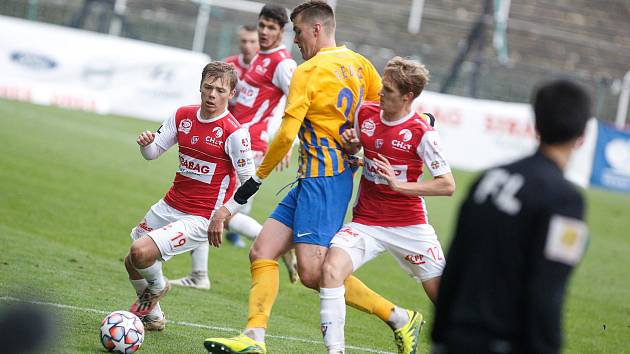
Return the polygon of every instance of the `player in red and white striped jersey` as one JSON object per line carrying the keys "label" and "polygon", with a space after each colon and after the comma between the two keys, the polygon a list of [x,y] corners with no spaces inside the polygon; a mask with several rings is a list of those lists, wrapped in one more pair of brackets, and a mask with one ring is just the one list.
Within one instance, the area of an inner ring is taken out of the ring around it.
{"label": "player in red and white striped jersey", "polygon": [[[345,151],[354,155],[362,146],[364,153],[362,175],[352,221],[344,226],[334,237],[324,263],[320,290],[321,308],[321,322],[325,343],[330,353],[344,353],[344,325],[345,321],[344,280],[361,266],[385,251],[389,251],[407,273],[421,283],[430,299],[435,302],[440,278],[445,262],[440,243],[434,230],[428,222],[427,210],[423,196],[449,196],[454,192],[455,183],[448,164],[443,154],[437,132],[430,124],[430,116],[420,115],[412,110],[411,103],[420,94],[428,80],[428,73],[423,65],[395,56],[385,67],[380,102],[364,102],[357,111],[353,128],[342,133]],[[387,323],[392,327],[397,338],[399,353],[415,353],[423,318],[420,313],[395,306]],[[434,178],[428,180],[421,179],[424,165]]]}
{"label": "player in red and white striped jersey", "polygon": [[162,263],[175,255],[195,249],[200,245],[208,245],[208,232],[223,228],[225,219],[237,212],[240,206],[233,198],[236,177],[243,182],[255,173],[249,134],[227,110],[228,99],[235,94],[235,87],[238,80],[233,66],[223,62],[212,62],[203,69],[200,88],[202,104],[181,107],[154,133],[146,130],[137,139],[143,158],[150,160],[156,159],[176,143],[179,149],[179,167],[172,186],[164,197],[151,207],[145,216],[131,232],[133,242],[125,263],[132,284],[138,296],[130,311],[142,318],[147,330],[163,330],[165,323],[158,301],[171,287],[162,275]]}
{"label": "player in red and white striped jersey", "polygon": [[258,40],[260,49],[253,58],[248,68],[240,78],[238,86],[239,91],[234,104],[230,110],[243,126],[248,127],[252,140],[252,149],[255,153],[265,154],[268,143],[268,124],[277,110],[283,110],[284,104],[280,105],[282,98],[287,94],[292,75],[297,65],[289,51],[282,43],[284,27],[289,20],[284,7],[268,4],[263,7],[258,18]]}
{"label": "player in red and white striped jersey", "polygon": [[240,54],[233,55],[225,58],[224,61],[234,66],[238,76],[240,79],[249,67],[252,60],[258,51],[259,49],[258,36],[256,27],[252,25],[245,25],[240,28],[239,33],[239,46]]}
{"label": "player in red and white striped jersey", "polygon": [[[209,244],[204,244],[191,251],[192,265],[191,272],[185,276],[181,278],[170,280],[171,285],[175,285],[200,289],[210,289],[211,283],[208,274],[208,260]],[[257,29],[252,25],[245,25],[240,28],[239,33],[239,46],[240,54],[227,57],[223,61],[233,65],[237,73],[238,78],[240,79],[259,49]],[[257,235],[259,231],[258,222],[248,217],[241,217],[240,224],[238,218],[232,222],[231,227],[239,230],[237,231],[249,235]],[[231,242],[235,242],[242,247],[245,247],[245,243],[241,241],[237,232],[230,231],[226,236]],[[248,207],[242,207],[240,213],[249,214]],[[237,95],[234,95],[229,104],[235,103]]]}

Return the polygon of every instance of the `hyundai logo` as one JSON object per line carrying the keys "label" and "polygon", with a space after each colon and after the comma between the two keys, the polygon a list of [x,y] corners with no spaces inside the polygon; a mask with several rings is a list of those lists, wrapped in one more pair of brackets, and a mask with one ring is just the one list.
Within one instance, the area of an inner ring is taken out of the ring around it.
{"label": "hyundai logo", "polygon": [[11,60],[23,66],[27,67],[31,69],[40,71],[45,70],[49,70],[54,69],[58,65],[56,61],[48,57],[38,54],[26,52],[13,52],[10,56]]}

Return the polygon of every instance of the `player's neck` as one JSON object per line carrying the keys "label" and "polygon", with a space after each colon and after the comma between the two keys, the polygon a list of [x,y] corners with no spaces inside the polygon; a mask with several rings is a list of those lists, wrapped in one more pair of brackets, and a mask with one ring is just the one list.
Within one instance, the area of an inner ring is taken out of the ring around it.
{"label": "player's neck", "polygon": [[572,142],[561,144],[556,144],[552,145],[541,143],[539,147],[539,151],[544,155],[556,163],[561,170],[564,170],[570,158],[573,151],[574,143]]}
{"label": "player's neck", "polygon": [[319,37],[319,41],[318,46],[319,50],[323,49],[324,48],[335,48],[337,47],[335,38],[333,37],[329,37],[321,36],[323,37]]}
{"label": "player's neck", "polygon": [[221,117],[225,115],[227,110],[225,107],[222,109],[218,109],[211,111],[208,110],[203,108],[203,106],[202,106],[199,111],[198,116],[199,119],[203,121],[211,121]]}
{"label": "player's neck", "polygon": [[395,122],[401,119],[408,117],[411,112],[411,108],[410,106],[408,107],[403,107],[403,109],[397,112],[392,112],[394,113],[383,111],[382,116],[383,120],[387,121],[388,122]]}
{"label": "player's neck", "polygon": [[255,55],[255,54],[250,55],[246,55],[242,54],[242,59],[244,64],[248,65],[250,64],[252,60]]}

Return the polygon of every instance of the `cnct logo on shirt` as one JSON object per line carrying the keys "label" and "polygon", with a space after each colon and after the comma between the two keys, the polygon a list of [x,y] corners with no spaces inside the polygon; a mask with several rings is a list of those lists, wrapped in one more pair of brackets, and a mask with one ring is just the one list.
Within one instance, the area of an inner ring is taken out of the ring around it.
{"label": "cnct logo on shirt", "polygon": [[402,141],[394,139],[393,141],[392,139],[392,147],[395,149],[407,152],[411,151],[412,145],[413,144],[406,143]]}
{"label": "cnct logo on shirt", "polygon": [[205,139],[205,143],[216,147],[220,147],[223,145],[223,141],[212,136],[206,136]]}
{"label": "cnct logo on shirt", "polygon": [[412,149],[412,144],[408,143],[407,142],[411,140],[413,136],[412,132],[408,129],[402,129],[397,135],[401,137],[401,141],[396,139],[392,140],[392,147],[395,149],[403,151],[408,152]]}

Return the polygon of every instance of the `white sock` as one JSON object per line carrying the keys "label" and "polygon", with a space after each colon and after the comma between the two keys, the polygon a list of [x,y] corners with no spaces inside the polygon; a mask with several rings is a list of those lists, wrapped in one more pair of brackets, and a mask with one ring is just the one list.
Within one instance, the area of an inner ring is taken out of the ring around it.
{"label": "white sock", "polygon": [[207,277],[208,271],[208,261],[209,243],[205,242],[198,247],[191,251],[192,267],[192,271],[194,275],[200,277],[198,278],[203,278]]}
{"label": "white sock", "polygon": [[344,331],[346,313],[346,309],[344,296],[346,287],[342,286],[335,288],[320,288],[320,306],[321,328],[325,344],[329,352],[337,353],[341,351],[343,354],[345,346]]}
{"label": "white sock", "polygon": [[410,318],[406,309],[401,308],[397,306],[395,306],[389,319],[387,322],[388,325],[394,329],[400,329],[409,322]]}
{"label": "white sock", "polygon": [[265,332],[266,332],[265,328],[247,328],[244,332],[245,335],[249,337],[258,342],[264,342],[265,340]]}
{"label": "white sock", "polygon": [[230,219],[228,227],[229,230],[240,234],[252,240],[256,238],[262,229],[262,225],[257,222],[256,220],[249,216],[241,213],[237,213]]}
{"label": "white sock", "polygon": [[138,272],[145,278],[148,283],[148,286],[152,292],[160,291],[164,289],[166,285],[162,271],[162,262],[156,260],[153,265],[143,269],[136,268]]}
{"label": "white sock", "polygon": [[129,279],[138,296],[142,294],[148,285],[148,283],[146,279],[139,279],[137,280],[133,279]]}
{"label": "white sock", "polygon": [[[141,295],[148,286],[148,283],[146,279],[139,279],[137,280],[133,279],[129,279],[136,292],[137,296]],[[163,317],[163,313],[161,309],[159,302],[155,307],[148,315],[154,317],[161,318]]]}

